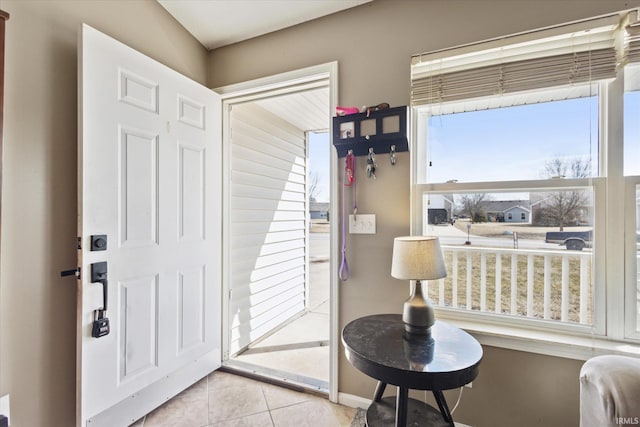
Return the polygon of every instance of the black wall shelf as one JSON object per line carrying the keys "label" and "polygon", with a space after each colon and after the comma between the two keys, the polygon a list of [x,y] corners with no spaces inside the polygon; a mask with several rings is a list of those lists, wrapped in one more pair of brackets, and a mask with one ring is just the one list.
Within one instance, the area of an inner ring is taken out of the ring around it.
{"label": "black wall shelf", "polygon": [[339,157],[345,157],[349,150],[353,150],[354,155],[359,156],[367,155],[371,147],[376,154],[382,154],[391,152],[391,147],[395,145],[395,152],[408,151],[407,126],[407,106],[402,106],[370,112],[369,117],[364,113],[359,113],[342,116],[333,117],[333,144],[336,148]]}

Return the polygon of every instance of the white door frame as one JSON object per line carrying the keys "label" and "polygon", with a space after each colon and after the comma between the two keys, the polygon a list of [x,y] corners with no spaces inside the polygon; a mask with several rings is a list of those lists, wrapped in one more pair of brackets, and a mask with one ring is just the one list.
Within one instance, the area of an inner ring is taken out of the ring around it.
{"label": "white door frame", "polygon": [[[292,88],[303,86],[319,80],[329,80],[329,107],[328,116],[332,117],[332,113],[337,105],[338,91],[338,62],[332,62],[315,66],[212,89],[221,95],[223,104],[242,100],[247,101],[253,98],[257,99],[267,91],[271,95],[290,92]],[[329,399],[333,402],[338,402],[338,350],[339,346],[338,299],[338,277],[337,273],[338,235],[339,231],[337,217],[338,219],[338,181],[335,177],[338,170],[338,159],[335,150],[331,150],[330,169],[330,217],[334,220],[330,221],[330,334],[329,340],[330,346],[330,362]],[[223,278],[222,289],[223,295],[229,295],[229,266],[228,230],[223,230]],[[223,315],[222,328],[223,362],[228,360],[228,339],[229,323],[228,312],[229,298],[224,297],[223,302]],[[223,117],[223,171],[227,171],[229,166],[229,136],[226,132]],[[223,223],[229,224],[229,208],[227,204],[223,208]],[[225,193],[228,186],[228,181],[223,183]],[[227,181],[229,174],[225,172],[223,176]],[[329,135],[333,135],[330,122]],[[225,201],[227,196],[222,196]]]}

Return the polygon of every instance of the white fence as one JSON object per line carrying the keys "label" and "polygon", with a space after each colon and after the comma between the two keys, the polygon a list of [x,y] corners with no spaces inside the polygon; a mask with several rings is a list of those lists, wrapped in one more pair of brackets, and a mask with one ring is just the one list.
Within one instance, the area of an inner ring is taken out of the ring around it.
{"label": "white fence", "polygon": [[428,291],[429,297],[434,305],[481,312],[491,312],[536,318],[550,319],[585,324],[592,323],[592,253],[587,251],[506,249],[442,245],[447,267],[448,277],[430,283]]}

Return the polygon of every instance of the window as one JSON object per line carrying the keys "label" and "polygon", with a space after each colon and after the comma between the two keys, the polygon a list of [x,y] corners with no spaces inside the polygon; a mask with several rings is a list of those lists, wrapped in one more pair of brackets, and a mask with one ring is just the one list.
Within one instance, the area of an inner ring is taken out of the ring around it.
{"label": "window", "polygon": [[[637,20],[637,12],[621,14],[447,50],[417,55],[412,58],[412,100],[415,137],[411,153],[415,167],[412,179],[413,232],[440,236],[449,276],[428,286],[429,297],[443,315],[504,324],[618,339],[640,339],[640,219],[640,64],[640,54],[633,56],[633,38],[628,38],[621,51],[614,41]],[[431,220],[436,214],[446,220],[438,225]]]}
{"label": "window", "polygon": [[[464,112],[462,104],[453,111],[462,111],[455,114],[434,114],[426,110],[428,117],[428,142],[426,160],[426,180],[430,183],[461,182],[533,180],[552,177],[554,173],[571,173],[562,169],[565,165],[550,166],[549,162],[556,159],[568,162],[567,167],[574,161],[581,160],[585,162],[593,161],[595,167],[588,170],[590,175],[597,171],[598,135],[598,95],[589,97],[561,100]],[[549,93],[548,97],[561,96],[559,92]],[[549,167],[554,167],[559,170],[545,170]],[[591,90],[597,93],[597,87]]]}
{"label": "window", "polygon": [[632,209],[633,215],[627,218],[626,234],[627,238],[627,283],[626,291],[627,299],[626,303],[627,319],[627,336],[640,338],[640,63],[633,63],[625,68],[624,119],[624,163],[625,187],[629,190],[625,191],[626,202]]}

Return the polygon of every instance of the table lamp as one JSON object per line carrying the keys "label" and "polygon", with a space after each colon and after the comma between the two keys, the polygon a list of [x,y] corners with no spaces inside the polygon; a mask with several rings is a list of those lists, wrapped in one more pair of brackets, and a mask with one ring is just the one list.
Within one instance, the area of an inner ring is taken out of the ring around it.
{"label": "table lamp", "polygon": [[435,321],[434,309],[424,297],[422,291],[421,280],[433,280],[443,278],[447,275],[443,257],[438,238],[429,236],[408,236],[394,238],[393,254],[391,274],[393,278],[408,280],[415,280],[415,284],[412,288],[409,299],[404,303],[402,317],[405,331],[410,334],[421,335],[430,335],[430,329]]}

